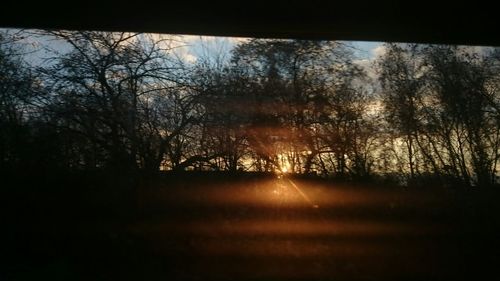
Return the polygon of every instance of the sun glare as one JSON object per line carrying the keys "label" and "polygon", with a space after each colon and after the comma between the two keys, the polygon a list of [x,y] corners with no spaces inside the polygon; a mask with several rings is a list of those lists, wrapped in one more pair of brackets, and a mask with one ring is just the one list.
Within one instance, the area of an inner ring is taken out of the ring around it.
{"label": "sun glare", "polygon": [[282,174],[292,173],[293,171],[292,166],[287,155],[283,154],[278,154],[278,162],[277,173]]}

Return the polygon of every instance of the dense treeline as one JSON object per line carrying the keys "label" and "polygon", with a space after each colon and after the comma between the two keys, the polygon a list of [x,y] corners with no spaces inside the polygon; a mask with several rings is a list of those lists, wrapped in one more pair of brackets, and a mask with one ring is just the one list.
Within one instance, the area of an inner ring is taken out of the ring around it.
{"label": "dense treeline", "polygon": [[[252,39],[238,43],[225,58],[222,54],[199,56],[193,63],[176,56],[177,42],[172,37],[130,33],[48,31],[13,33],[0,33],[0,168],[3,172],[36,170],[48,172],[106,170],[121,172],[170,170],[261,171],[279,171],[305,174],[314,173],[338,178],[363,180],[390,179],[403,183],[436,183],[467,186],[490,186],[496,184],[500,142],[500,53],[499,49],[434,45],[384,44],[382,53],[368,66],[363,66],[348,42]],[[22,42],[28,36],[41,36],[66,44],[59,50],[49,50],[50,56],[34,67],[29,61]]]}

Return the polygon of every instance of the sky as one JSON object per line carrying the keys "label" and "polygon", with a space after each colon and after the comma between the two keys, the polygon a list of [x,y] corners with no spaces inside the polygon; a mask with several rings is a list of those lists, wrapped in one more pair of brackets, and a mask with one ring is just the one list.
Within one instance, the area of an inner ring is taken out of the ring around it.
{"label": "sky", "polygon": [[[187,42],[188,47],[184,51],[188,60],[195,60],[199,56],[206,52],[206,48],[216,54],[218,50],[225,50],[228,52],[239,43],[247,40],[250,38],[223,37],[203,36],[194,36],[186,35],[182,38]],[[379,55],[383,42],[353,41],[343,41],[351,44],[354,48],[354,54],[358,60],[372,60]]]}
{"label": "sky", "polygon": [[373,59],[377,54],[378,56],[377,50],[381,47],[383,43],[381,42],[356,41],[352,41],[351,44],[353,45],[355,49],[355,56],[361,59]]}
{"label": "sky", "polygon": [[[223,37],[207,36],[179,35],[171,35],[177,43],[176,54],[188,62],[195,62],[198,57],[207,55],[207,52],[211,54],[220,54],[229,55],[230,50],[239,43],[247,40],[250,38]],[[69,50],[69,46],[63,42],[44,36],[36,36],[32,35],[23,40],[29,50],[27,57],[27,61],[33,65],[40,65],[47,62],[43,59],[52,56],[44,47],[56,50],[63,53]],[[354,53],[357,58],[357,62],[363,65],[367,65],[371,61],[378,55],[378,51],[383,44],[380,42],[349,41],[354,48]],[[13,29],[0,29],[0,31],[16,32],[19,30]],[[161,35],[152,35],[155,36],[163,36]]]}

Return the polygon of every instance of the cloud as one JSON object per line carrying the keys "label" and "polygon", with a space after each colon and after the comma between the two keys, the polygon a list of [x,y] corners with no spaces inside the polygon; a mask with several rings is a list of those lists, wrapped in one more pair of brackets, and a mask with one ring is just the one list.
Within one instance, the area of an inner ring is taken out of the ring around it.
{"label": "cloud", "polygon": [[172,41],[170,46],[173,47],[173,53],[182,60],[188,63],[194,63],[201,57],[205,58],[210,57],[227,58],[231,50],[239,43],[249,40],[248,38],[230,37],[208,36],[184,35],[173,35],[171,37]]}
{"label": "cloud", "polygon": [[386,49],[385,45],[381,44],[377,46],[370,51],[372,55],[373,58],[376,59],[382,56],[386,53],[387,49]]}
{"label": "cloud", "polygon": [[184,55],[183,53],[182,59],[187,62],[190,63],[195,63],[197,61],[197,57],[189,53],[185,53]]}
{"label": "cloud", "polygon": [[380,56],[384,55],[387,50],[383,43],[377,42],[355,42],[355,45],[358,50],[357,54],[358,58],[352,61],[356,64],[362,68],[366,73],[369,78],[374,81],[376,80],[378,76],[374,68],[374,64],[375,60],[379,58]]}
{"label": "cloud", "polygon": [[183,36],[185,42],[191,43],[204,42],[209,43],[224,42],[234,44],[236,44],[250,40],[248,39],[250,38],[240,37],[232,37],[212,36],[202,36],[186,35],[182,35],[182,38]]}
{"label": "cloud", "polygon": [[358,59],[353,61],[354,64],[356,64],[362,68],[366,73],[370,80],[375,80],[377,79],[377,75],[375,70],[373,66],[374,59],[372,58],[368,59]]}
{"label": "cloud", "polygon": [[481,55],[479,56],[485,55],[492,51],[493,49],[492,47],[484,46],[460,46],[460,51],[466,54],[473,55]]}
{"label": "cloud", "polygon": [[250,38],[238,37],[228,37],[227,39],[234,44],[237,44],[246,42],[250,40]]}

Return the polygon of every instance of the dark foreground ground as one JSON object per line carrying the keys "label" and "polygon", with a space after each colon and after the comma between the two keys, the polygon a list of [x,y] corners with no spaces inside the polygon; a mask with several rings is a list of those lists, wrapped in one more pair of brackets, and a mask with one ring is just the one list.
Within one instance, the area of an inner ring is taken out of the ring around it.
{"label": "dark foreground ground", "polygon": [[103,187],[98,183],[67,183],[49,191],[35,185],[20,191],[11,184],[2,195],[2,211],[0,280],[475,280],[497,275],[500,264],[499,192],[491,189],[458,190],[451,188],[404,188],[340,184],[317,180],[248,175],[228,178],[198,175],[167,176],[138,188],[125,181],[116,181],[113,187]]}

